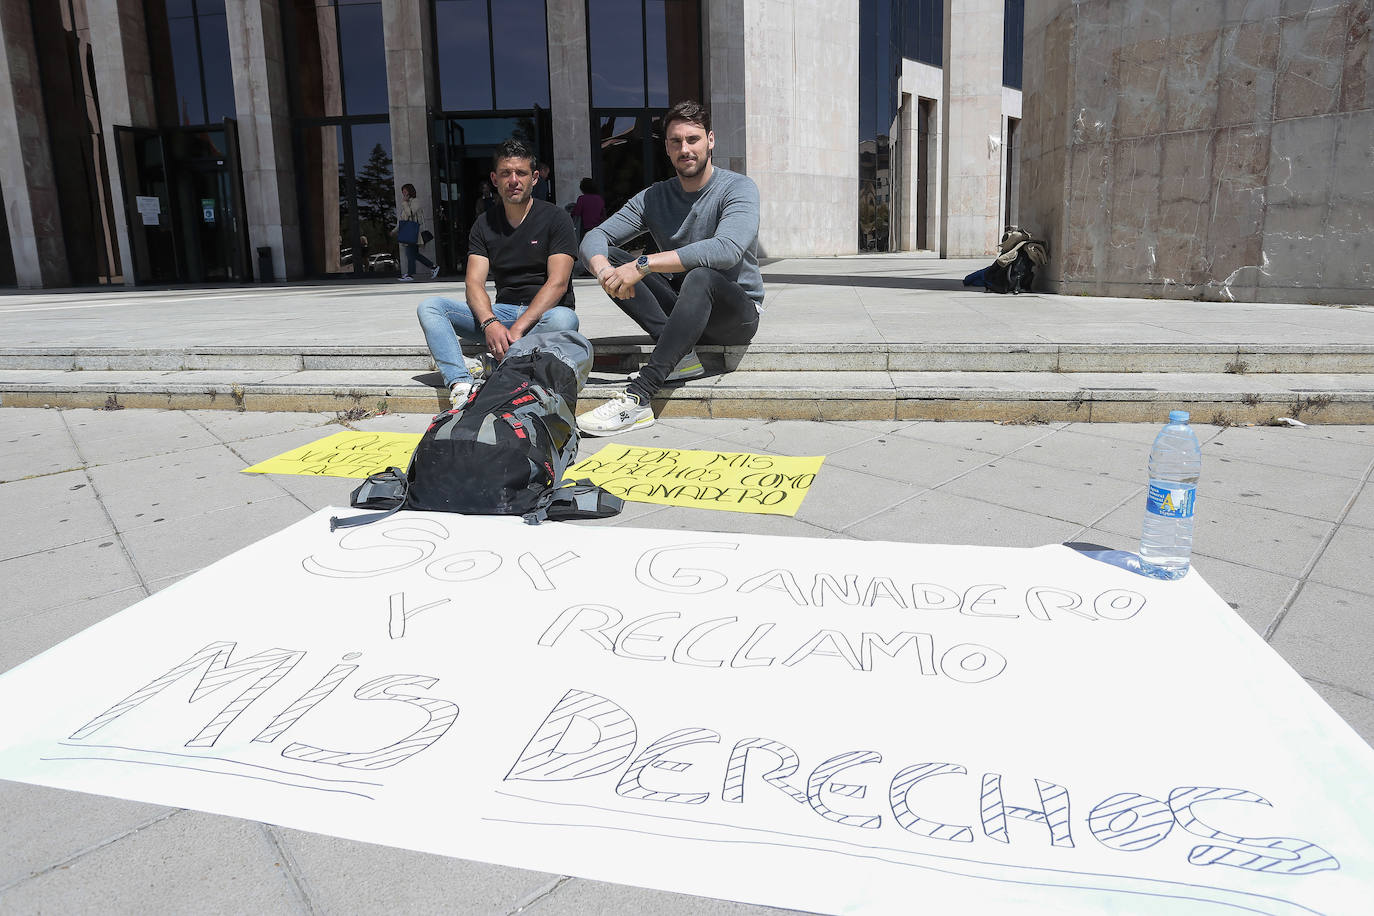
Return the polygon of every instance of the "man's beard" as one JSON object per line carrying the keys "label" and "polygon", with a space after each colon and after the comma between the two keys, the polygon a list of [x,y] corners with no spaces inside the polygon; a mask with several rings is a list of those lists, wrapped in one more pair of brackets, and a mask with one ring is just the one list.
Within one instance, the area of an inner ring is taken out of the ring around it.
{"label": "man's beard", "polygon": [[705,167],[708,160],[702,158],[698,158],[689,163],[684,163],[680,161],[674,161],[674,167],[679,178],[692,178],[697,176]]}

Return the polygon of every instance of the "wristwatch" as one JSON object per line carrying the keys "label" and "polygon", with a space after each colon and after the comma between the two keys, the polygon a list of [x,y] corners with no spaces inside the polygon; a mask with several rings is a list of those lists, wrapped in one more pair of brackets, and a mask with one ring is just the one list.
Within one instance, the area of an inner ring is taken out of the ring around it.
{"label": "wristwatch", "polygon": [[651,272],[649,264],[649,259],[647,255],[641,255],[636,262],[636,266],[638,271],[641,276],[646,275]]}

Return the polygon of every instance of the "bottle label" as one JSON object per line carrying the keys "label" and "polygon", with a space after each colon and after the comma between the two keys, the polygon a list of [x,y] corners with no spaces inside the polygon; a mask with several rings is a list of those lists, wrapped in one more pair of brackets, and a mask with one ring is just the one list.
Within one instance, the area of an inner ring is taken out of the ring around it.
{"label": "bottle label", "polygon": [[1176,486],[1172,487],[1151,483],[1148,488],[1147,511],[1158,516],[1173,518],[1188,518],[1193,516],[1196,486]]}

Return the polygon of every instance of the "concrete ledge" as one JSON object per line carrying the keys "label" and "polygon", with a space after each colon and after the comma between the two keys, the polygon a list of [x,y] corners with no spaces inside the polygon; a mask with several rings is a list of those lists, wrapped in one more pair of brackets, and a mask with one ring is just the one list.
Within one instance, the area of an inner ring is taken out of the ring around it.
{"label": "concrete ledge", "polygon": [[[870,342],[846,344],[771,343],[740,347],[700,346],[697,352],[712,371],[898,371],[1116,373],[1185,372],[1239,375],[1374,373],[1374,346],[1339,346],[1129,343],[1112,345],[999,343],[890,343],[877,346]],[[0,371],[16,370],[97,371],[175,371],[198,370],[293,371],[315,370],[433,372],[433,363],[425,347],[389,346],[341,347],[196,347],[173,350],[126,348],[0,348]],[[595,372],[626,373],[642,366],[652,349],[646,338],[643,342],[596,342]]]}
{"label": "concrete ledge", "polygon": [[[1097,374],[1092,386],[1074,387],[1073,379],[1050,373],[1007,374],[1001,385],[953,384],[958,374],[902,374],[902,383],[886,373],[776,372],[778,385],[766,384],[771,373],[742,373],[666,390],[653,406],[662,416],[840,420],[845,419],[951,419],[1026,422],[1070,420],[1080,422],[1155,422],[1171,408],[1188,409],[1199,421],[1225,425],[1287,417],[1321,424],[1374,424],[1374,384],[1356,376],[1325,377],[1321,390],[1306,384],[1310,376],[1270,376],[1267,388],[1256,392],[1230,375],[1154,375],[1153,386],[1130,384],[1131,374],[1116,377]],[[0,382],[0,407],[209,409],[265,411],[345,411],[434,413],[448,406],[443,390],[412,382],[396,384],[291,384],[280,378],[240,384],[193,385],[122,378],[78,384],[86,373],[62,373],[52,381]],[[588,385],[581,394],[582,410],[610,396],[613,387]],[[994,381],[998,377],[975,372],[969,377]]]}

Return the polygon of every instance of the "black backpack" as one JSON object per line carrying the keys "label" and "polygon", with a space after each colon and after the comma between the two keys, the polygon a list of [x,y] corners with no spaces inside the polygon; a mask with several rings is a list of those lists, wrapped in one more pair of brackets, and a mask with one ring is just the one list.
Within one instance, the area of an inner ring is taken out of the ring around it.
{"label": "black backpack", "polygon": [[1016,226],[1007,226],[999,245],[999,257],[985,270],[983,282],[986,291],[1000,294],[1030,292],[1034,282],[1036,265],[1042,266],[1048,263],[1048,246],[1044,241],[1033,238],[1028,231]]}
{"label": "black backpack", "polygon": [[[355,490],[351,503],[355,508],[406,509],[494,515],[520,515],[533,524],[543,519],[605,517],[619,513],[623,500],[583,480],[564,487],[563,474],[575,460],[580,437],[575,419],[576,395],[591,365],[591,344],[580,334],[569,331],[530,335],[517,340],[501,363],[475,386],[464,404],[435,416],[418,443],[406,473],[394,467],[371,477]],[[367,523],[378,516],[357,516],[347,519],[331,518],[331,528]]]}

